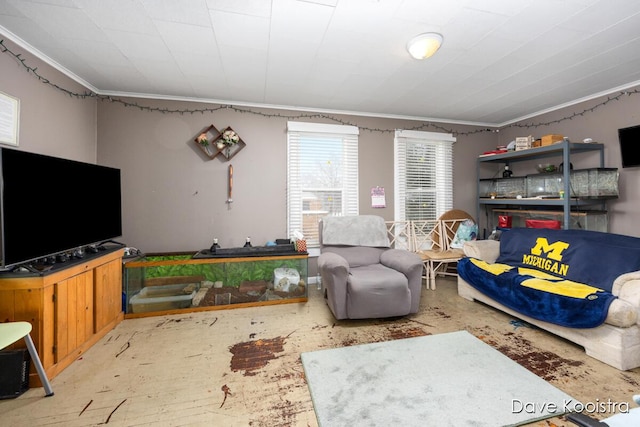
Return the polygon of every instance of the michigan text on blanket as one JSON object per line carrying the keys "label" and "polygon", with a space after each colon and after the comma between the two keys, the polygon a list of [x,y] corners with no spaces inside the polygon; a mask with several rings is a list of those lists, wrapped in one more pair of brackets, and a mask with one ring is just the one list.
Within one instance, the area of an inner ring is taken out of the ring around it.
{"label": "michigan text on blanket", "polygon": [[[569,269],[569,265],[561,263],[562,257],[562,252],[568,248],[569,244],[565,242],[559,241],[549,244],[548,240],[543,237],[536,238],[536,244],[531,250],[531,255],[527,254],[523,254],[522,263],[555,274],[565,276]],[[546,258],[540,255],[545,254]]]}

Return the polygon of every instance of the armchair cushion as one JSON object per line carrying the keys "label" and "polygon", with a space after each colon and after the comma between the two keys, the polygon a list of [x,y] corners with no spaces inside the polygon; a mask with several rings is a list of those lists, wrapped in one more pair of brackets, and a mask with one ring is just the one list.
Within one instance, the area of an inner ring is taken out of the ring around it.
{"label": "armchair cushion", "polygon": [[380,318],[397,316],[401,313],[409,314],[411,306],[411,296],[407,283],[407,278],[400,272],[380,264],[352,268],[347,283],[347,291],[348,295],[347,310],[351,319],[367,318]]}

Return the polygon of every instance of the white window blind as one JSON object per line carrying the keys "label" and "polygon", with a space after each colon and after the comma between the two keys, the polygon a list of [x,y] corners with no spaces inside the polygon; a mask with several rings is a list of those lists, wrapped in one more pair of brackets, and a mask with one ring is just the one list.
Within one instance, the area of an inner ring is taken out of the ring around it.
{"label": "white window blind", "polygon": [[301,232],[307,241],[307,247],[319,247],[318,222],[324,216],[358,215],[358,128],[353,126],[294,122],[288,122],[288,172],[287,193],[288,211],[288,236],[297,230]]}
{"label": "white window blind", "polygon": [[395,134],[394,144],[395,182],[395,220],[420,220],[436,219],[443,213],[452,208],[453,202],[453,145],[455,138],[450,134],[428,132],[397,130]]}

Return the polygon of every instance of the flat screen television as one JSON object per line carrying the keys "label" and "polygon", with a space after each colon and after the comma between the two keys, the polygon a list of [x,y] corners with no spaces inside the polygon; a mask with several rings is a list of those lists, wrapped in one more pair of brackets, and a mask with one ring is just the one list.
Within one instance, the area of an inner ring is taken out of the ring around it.
{"label": "flat screen television", "polygon": [[0,267],[5,270],[18,265],[98,244],[122,236],[121,196],[121,178],[119,169],[0,147]]}
{"label": "flat screen television", "polygon": [[640,142],[640,125],[624,128],[618,130],[621,155],[621,162],[623,168],[640,166]]}

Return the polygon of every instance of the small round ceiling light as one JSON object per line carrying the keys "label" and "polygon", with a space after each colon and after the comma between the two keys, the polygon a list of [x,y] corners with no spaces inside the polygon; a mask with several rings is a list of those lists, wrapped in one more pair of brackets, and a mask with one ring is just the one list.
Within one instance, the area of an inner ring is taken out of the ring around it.
{"label": "small round ceiling light", "polygon": [[407,45],[407,49],[413,58],[421,60],[428,58],[435,54],[440,47],[443,41],[442,35],[437,33],[423,33],[413,38]]}

